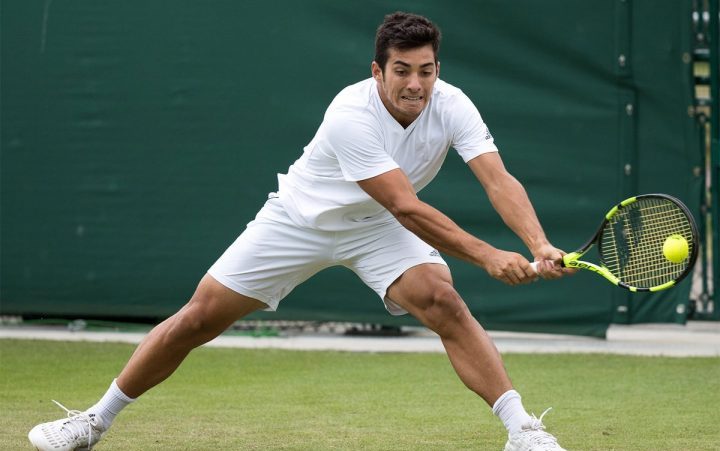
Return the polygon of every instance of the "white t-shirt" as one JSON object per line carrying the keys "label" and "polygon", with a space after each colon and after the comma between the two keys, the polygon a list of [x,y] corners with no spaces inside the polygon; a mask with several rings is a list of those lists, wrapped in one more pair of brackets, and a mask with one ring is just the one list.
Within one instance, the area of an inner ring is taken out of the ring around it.
{"label": "white t-shirt", "polygon": [[311,142],[305,147],[303,155],[289,167],[288,174],[278,174],[279,187],[278,196],[291,219],[301,226],[330,231],[344,231],[395,220],[389,212],[360,188],[356,182],[373,177],[397,168],[402,168],[417,192],[426,186],[437,174],[449,150],[452,146],[466,162],[483,153],[497,151],[492,137],[472,101],[459,89],[438,79],[429,103],[413,123],[405,129],[391,116],[380,99],[375,78],[370,78],[342,89],[327,109],[323,121]]}

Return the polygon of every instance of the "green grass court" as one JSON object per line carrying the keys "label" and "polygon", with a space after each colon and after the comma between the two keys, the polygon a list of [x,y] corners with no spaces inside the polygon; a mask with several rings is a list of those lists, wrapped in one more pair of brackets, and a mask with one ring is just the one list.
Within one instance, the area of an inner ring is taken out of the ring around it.
{"label": "green grass court", "polygon": [[[448,450],[501,450],[505,441],[504,428],[480,399],[468,391],[456,377],[446,357],[440,354],[385,354],[200,348],[193,352],[176,374],[123,412],[96,450]],[[602,355],[532,355],[510,354],[503,357],[527,409],[539,415],[547,406],[555,408],[545,417],[545,424],[567,450],[720,450],[719,406],[720,402],[720,358],[669,358]],[[132,352],[134,345],[13,340],[0,340],[0,399],[1,411],[0,450],[31,449],[25,435],[34,424],[59,418],[65,414],[50,401],[54,398],[71,409],[83,409],[97,401]]]}

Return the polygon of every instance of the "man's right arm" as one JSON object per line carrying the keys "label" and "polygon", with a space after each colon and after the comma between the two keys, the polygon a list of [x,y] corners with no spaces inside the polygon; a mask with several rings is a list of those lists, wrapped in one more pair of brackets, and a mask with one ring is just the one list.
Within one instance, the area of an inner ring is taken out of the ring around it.
{"label": "man's right arm", "polygon": [[526,283],[535,279],[536,275],[525,258],[519,254],[500,250],[466,232],[440,211],[418,199],[411,183],[401,169],[395,169],[374,177],[357,182],[361,188],[393,214],[403,226],[440,251],[482,267],[493,277],[511,285]]}

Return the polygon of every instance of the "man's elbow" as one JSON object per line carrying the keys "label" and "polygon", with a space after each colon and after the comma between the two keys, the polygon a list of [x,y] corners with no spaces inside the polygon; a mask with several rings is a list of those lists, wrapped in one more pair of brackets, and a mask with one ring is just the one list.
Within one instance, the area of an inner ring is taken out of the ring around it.
{"label": "man's elbow", "polygon": [[404,199],[391,202],[387,207],[391,214],[402,223],[412,217],[419,212],[421,202],[416,198],[414,199]]}

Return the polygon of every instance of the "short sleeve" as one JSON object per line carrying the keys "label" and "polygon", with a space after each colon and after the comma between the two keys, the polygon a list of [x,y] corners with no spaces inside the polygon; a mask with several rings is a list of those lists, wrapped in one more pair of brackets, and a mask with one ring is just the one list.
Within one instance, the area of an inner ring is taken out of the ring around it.
{"label": "short sleeve", "polygon": [[464,160],[466,162],[484,153],[498,151],[493,138],[487,126],[484,122],[478,110],[469,98],[464,93],[460,92],[456,95],[451,114],[453,133],[452,145]]}
{"label": "short sleeve", "polygon": [[336,157],[344,179],[348,181],[357,181],[370,178],[400,167],[385,150],[380,130],[363,117],[356,117],[350,114],[339,114],[323,124],[328,147],[333,151]]}

